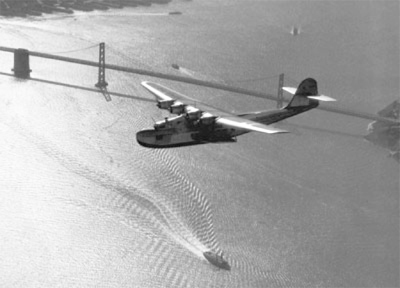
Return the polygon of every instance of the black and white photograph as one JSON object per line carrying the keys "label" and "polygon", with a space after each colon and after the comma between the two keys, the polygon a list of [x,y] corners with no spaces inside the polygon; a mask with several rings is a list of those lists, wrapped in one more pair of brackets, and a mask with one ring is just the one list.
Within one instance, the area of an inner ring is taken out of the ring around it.
{"label": "black and white photograph", "polygon": [[400,1],[394,0],[0,0],[0,287],[165,288],[250,288],[255,287],[400,288]]}

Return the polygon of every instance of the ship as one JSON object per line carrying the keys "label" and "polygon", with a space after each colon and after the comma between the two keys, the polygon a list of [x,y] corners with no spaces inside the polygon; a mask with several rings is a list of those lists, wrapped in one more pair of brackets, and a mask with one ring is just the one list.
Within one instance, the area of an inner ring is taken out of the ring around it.
{"label": "ship", "polygon": [[183,13],[179,11],[173,11],[168,13],[170,14],[168,15],[180,15]]}
{"label": "ship", "polygon": [[203,253],[204,257],[212,264],[217,267],[226,270],[230,270],[231,268],[229,264],[223,257],[223,256],[217,254],[211,251],[207,251]]}
{"label": "ship", "polygon": [[291,33],[293,36],[297,36],[300,32],[300,28],[299,28],[295,26],[293,26],[291,32]]}

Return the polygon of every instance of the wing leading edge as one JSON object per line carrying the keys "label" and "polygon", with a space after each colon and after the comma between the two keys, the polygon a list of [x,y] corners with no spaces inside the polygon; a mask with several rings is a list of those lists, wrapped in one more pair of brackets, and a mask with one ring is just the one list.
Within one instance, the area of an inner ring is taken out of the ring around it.
{"label": "wing leading edge", "polygon": [[164,87],[158,84],[146,81],[144,81],[140,83],[154,95],[155,95],[158,100],[175,100],[175,99],[171,97],[174,97],[171,92],[174,92],[169,89],[167,89]]}

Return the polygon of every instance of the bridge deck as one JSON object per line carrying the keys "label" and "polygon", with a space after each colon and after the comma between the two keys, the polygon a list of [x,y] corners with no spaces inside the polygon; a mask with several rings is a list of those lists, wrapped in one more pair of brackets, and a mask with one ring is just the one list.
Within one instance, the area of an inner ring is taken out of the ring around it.
{"label": "bridge deck", "polygon": [[[241,88],[239,87],[235,87],[213,82],[194,79],[192,78],[163,73],[140,69],[132,68],[110,64],[105,64],[105,68],[117,71],[131,73],[170,80],[217,89],[251,96],[260,98],[278,101],[278,97],[274,95],[259,92]],[[379,116],[375,114],[342,107],[338,105],[334,106],[327,106],[321,105],[317,108],[322,110],[346,115],[371,120],[380,121],[393,124],[400,124],[400,122],[394,119]],[[97,62],[55,55],[33,51],[29,51],[29,55],[37,57],[69,62],[88,66],[99,67],[99,63]],[[17,49],[0,46],[0,51],[2,51],[14,53]],[[289,101],[284,98],[285,103]]]}

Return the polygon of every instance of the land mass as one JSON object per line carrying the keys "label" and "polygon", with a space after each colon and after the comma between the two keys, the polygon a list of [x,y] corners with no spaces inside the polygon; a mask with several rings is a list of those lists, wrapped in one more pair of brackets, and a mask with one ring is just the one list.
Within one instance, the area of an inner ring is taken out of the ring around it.
{"label": "land mass", "polygon": [[172,1],[170,0],[17,0],[19,1],[11,0],[0,0],[0,17],[17,17],[40,16],[44,13],[50,14],[55,13],[64,13],[71,14],[75,11],[87,11],[115,9],[121,9],[126,7],[149,6],[153,4],[166,4]]}

